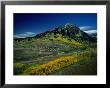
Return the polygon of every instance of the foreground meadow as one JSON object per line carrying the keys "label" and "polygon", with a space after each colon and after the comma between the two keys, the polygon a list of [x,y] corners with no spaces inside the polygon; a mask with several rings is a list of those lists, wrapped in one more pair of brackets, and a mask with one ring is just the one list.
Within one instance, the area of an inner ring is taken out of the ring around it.
{"label": "foreground meadow", "polygon": [[39,38],[38,39],[34,38],[30,40],[14,41],[14,75],[96,75],[97,73],[97,52],[96,43],[84,42],[78,42],[72,39],[63,37],[59,35],[56,37],[50,36],[52,37]]}

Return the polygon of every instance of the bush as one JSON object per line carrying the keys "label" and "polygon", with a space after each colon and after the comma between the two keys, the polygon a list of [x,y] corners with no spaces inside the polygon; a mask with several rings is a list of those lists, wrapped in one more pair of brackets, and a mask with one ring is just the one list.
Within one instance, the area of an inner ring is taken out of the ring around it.
{"label": "bush", "polygon": [[24,70],[25,70],[32,65],[28,64],[24,64],[20,63],[15,63],[14,66],[14,75],[20,74],[24,72]]}
{"label": "bush", "polygon": [[73,55],[65,56],[58,58],[45,64],[33,67],[31,67],[24,72],[24,74],[26,74],[29,75],[27,74],[34,75],[48,75],[63,68],[78,62],[82,60],[84,60],[90,58],[92,57],[90,56],[94,55],[93,52],[94,54],[94,50],[90,49],[89,51],[85,51],[77,54],[77,53]]}
{"label": "bush", "polygon": [[51,41],[53,41],[53,39],[48,39]]}

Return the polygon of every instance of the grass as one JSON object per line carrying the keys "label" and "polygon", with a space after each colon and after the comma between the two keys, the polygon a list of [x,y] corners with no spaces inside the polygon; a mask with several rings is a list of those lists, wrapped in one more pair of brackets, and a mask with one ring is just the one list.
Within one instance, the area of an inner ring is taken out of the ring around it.
{"label": "grass", "polygon": [[[82,45],[82,44],[78,42],[73,39],[66,37],[63,36],[59,34],[55,35],[51,35],[53,34],[46,36],[45,37],[32,39],[28,41],[27,39],[19,41],[14,41],[14,47],[17,48],[37,48],[37,47],[36,43],[39,42],[45,42],[43,43],[48,42],[52,42],[52,41],[61,43],[65,43],[71,45],[75,45],[73,46],[80,47],[85,45]],[[56,36],[58,37],[55,37]]]}
{"label": "grass", "polygon": [[[55,73],[60,72],[63,74],[68,74],[72,72],[71,69],[72,69],[76,68],[73,66],[73,68],[68,68],[75,64],[77,63],[84,62],[87,64],[86,61],[87,60],[94,58],[96,58],[96,44],[90,43],[91,44],[87,44],[80,42],[76,41],[73,39],[59,35],[58,33],[55,37],[55,35],[51,35],[40,38],[35,38],[28,41],[27,39],[25,40],[18,41],[14,41],[14,74],[17,75],[50,75]],[[79,73],[84,72],[81,70],[81,66],[78,66],[81,72]],[[87,71],[86,66],[85,64],[84,69]],[[89,69],[89,65],[87,65],[88,67]],[[66,70],[67,67],[68,69]]]}
{"label": "grass", "polygon": [[52,36],[48,38],[54,41],[58,41],[62,43],[62,42],[65,43],[77,46],[81,46],[82,44],[78,42],[73,39],[66,37],[63,36],[59,34],[56,35],[57,37]]}
{"label": "grass", "polygon": [[14,74],[19,74],[23,72],[23,71],[29,67],[29,65],[27,64],[16,63],[15,65],[14,63]]}
{"label": "grass", "polygon": [[81,52],[82,53],[72,55],[60,57],[61,58],[56,58],[56,59],[45,64],[39,65],[40,66],[37,65],[33,67],[28,68],[28,69],[23,72],[24,75],[48,75],[59,70],[61,70],[61,69],[71,65],[85,59],[87,59],[87,58],[92,56],[94,52],[94,50],[93,49],[89,49],[89,51]]}
{"label": "grass", "polygon": [[92,52],[90,56],[88,56],[90,57],[83,60],[80,60],[80,61],[65,68],[63,68],[63,69],[53,73],[50,74],[53,75],[97,75],[97,53],[95,49],[94,52]]}
{"label": "grass", "polygon": [[[15,63],[14,66],[14,74],[16,74],[17,75],[22,73],[27,69],[31,67],[33,67],[38,66],[36,64],[32,64],[22,63]],[[29,71],[29,70],[28,69],[28,71]]]}

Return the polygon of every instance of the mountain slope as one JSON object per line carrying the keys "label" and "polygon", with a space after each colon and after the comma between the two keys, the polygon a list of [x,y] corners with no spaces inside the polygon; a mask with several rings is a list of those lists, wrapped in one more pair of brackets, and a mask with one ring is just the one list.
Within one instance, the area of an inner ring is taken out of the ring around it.
{"label": "mountain slope", "polygon": [[[16,75],[27,74],[34,71],[35,73],[33,74],[37,74],[36,71],[41,74],[54,74],[54,71],[56,74],[60,74],[57,72],[61,71],[67,67],[76,63],[77,65],[77,62],[80,66],[80,61],[78,61],[78,59],[84,60],[86,61],[83,63],[86,63],[90,59],[95,57],[95,59],[97,55],[92,52],[95,52],[96,50],[97,45],[96,43],[94,38],[90,37],[89,35],[82,31],[77,27],[71,24],[66,24],[66,25],[59,27],[56,28],[52,30],[47,31],[43,33],[41,33],[33,37],[21,38],[14,39],[14,74]],[[64,73],[62,74],[66,74],[67,72],[74,72],[69,68],[70,69],[65,72],[65,71],[63,71]],[[88,72],[87,70],[84,72]],[[85,67],[84,67],[85,69],[87,68]],[[79,73],[81,73],[80,71]],[[72,73],[68,73],[70,74]],[[87,61],[86,60],[87,58]]]}
{"label": "mountain slope", "polygon": [[94,38],[93,38],[86,33],[81,30],[77,27],[73,25],[68,23],[68,24],[63,25],[65,26],[58,27],[52,30],[47,31],[43,33],[36,35],[37,38],[43,37],[48,35],[55,34],[53,35],[61,34],[63,36],[71,38],[77,41],[89,41],[93,42],[97,40]]}

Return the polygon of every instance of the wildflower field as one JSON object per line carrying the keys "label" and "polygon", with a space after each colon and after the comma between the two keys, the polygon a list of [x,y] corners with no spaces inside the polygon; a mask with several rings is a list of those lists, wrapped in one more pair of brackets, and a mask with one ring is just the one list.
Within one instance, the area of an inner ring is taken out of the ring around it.
{"label": "wildflower field", "polygon": [[[95,61],[95,66],[93,61],[93,65],[91,69],[97,68],[97,52],[96,43],[94,43],[83,41],[85,42],[79,41],[81,42],[76,41],[73,39],[66,37],[64,37],[58,34],[56,37],[53,35],[47,36],[40,38],[33,38],[30,40],[26,40],[14,41],[14,74],[17,75],[54,75],[61,74],[59,75],[65,74],[69,72],[72,74],[76,73],[75,69],[74,71],[73,69],[78,67],[78,69],[82,72],[77,73],[77,75],[80,74],[84,74],[84,73],[81,68],[82,67],[84,67],[85,70],[90,65],[85,66],[88,62],[89,61],[90,63],[93,57]],[[79,64],[79,65],[81,66],[73,67],[70,71],[69,68],[71,66],[78,64]],[[94,71],[89,73],[91,74],[93,73],[96,74],[97,72],[97,70]],[[85,71],[85,75],[87,73],[88,71]],[[83,62],[83,64],[82,66],[80,64]],[[65,69],[68,68],[67,72]]]}

